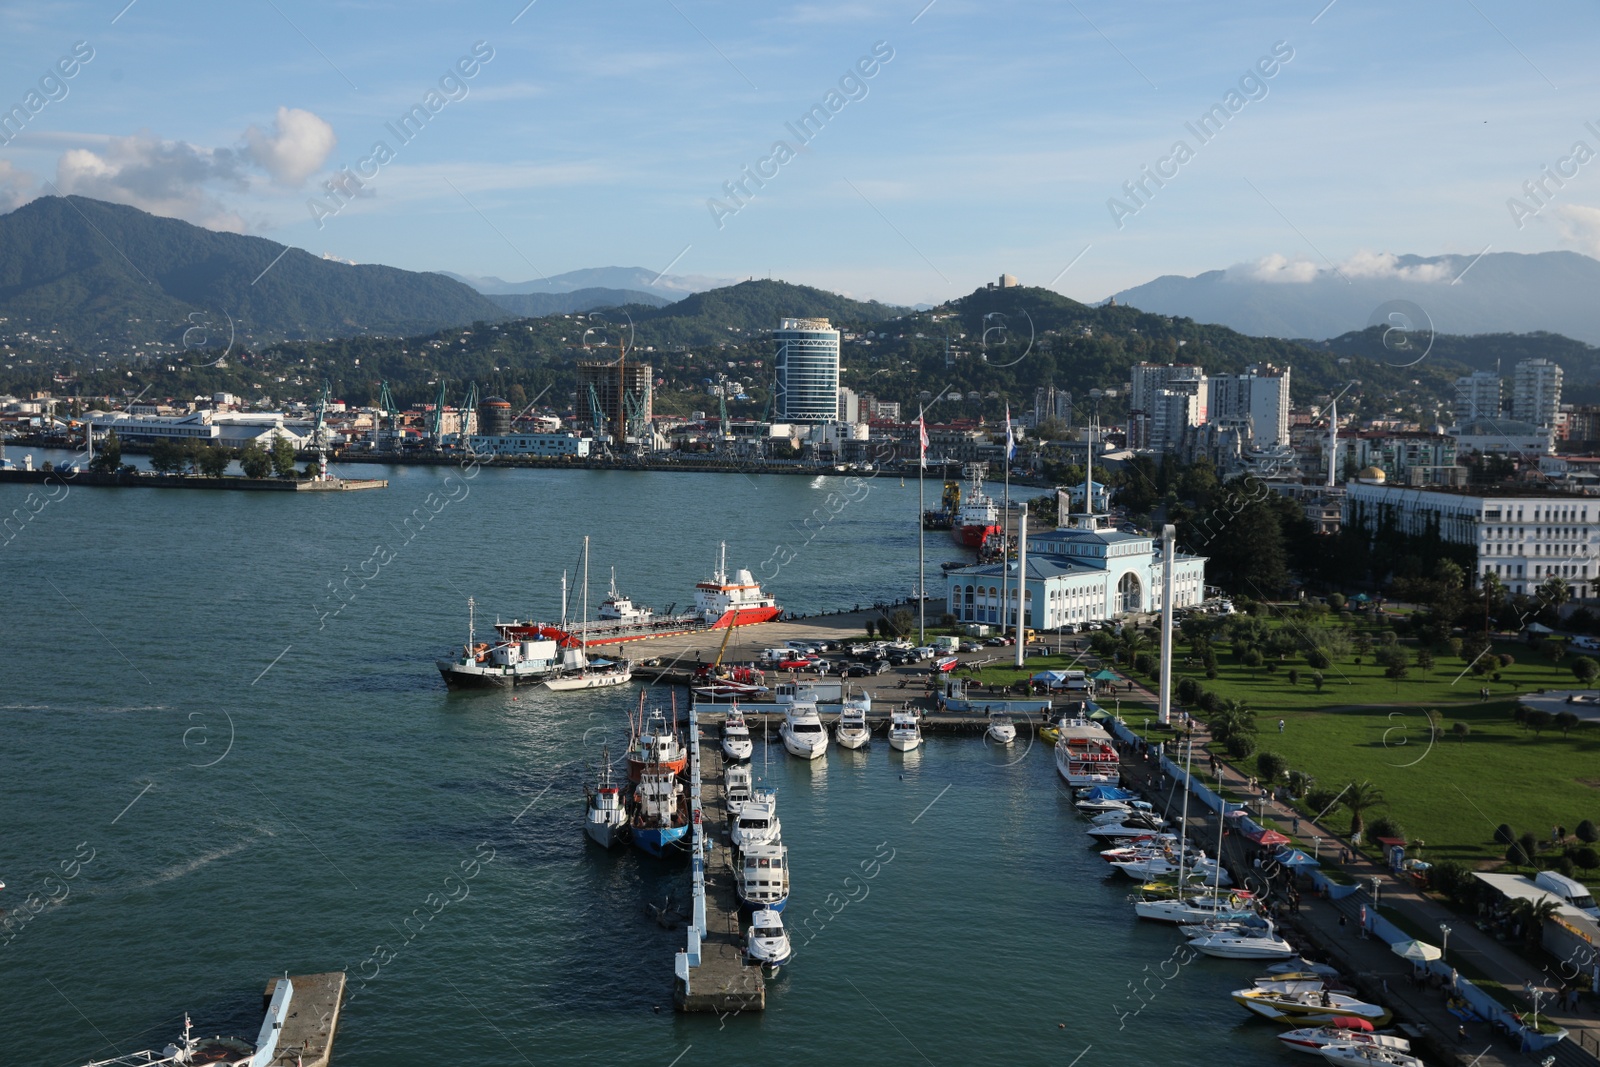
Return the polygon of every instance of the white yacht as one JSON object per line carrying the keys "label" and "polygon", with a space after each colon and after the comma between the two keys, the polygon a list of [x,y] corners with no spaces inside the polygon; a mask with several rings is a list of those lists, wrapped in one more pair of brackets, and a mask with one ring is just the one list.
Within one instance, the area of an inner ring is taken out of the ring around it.
{"label": "white yacht", "polygon": [[1213,920],[1227,922],[1244,921],[1255,917],[1256,913],[1246,905],[1233,903],[1229,898],[1214,895],[1203,895],[1187,897],[1170,897],[1155,899],[1143,899],[1135,901],[1135,912],[1139,918],[1178,924],[1198,923]]}
{"label": "white yacht", "polygon": [[819,715],[814,702],[797,700],[789,706],[780,734],[785,748],[792,755],[807,759],[818,759],[824,755],[828,744],[828,735]]}
{"label": "white yacht", "polygon": [[1219,958],[1260,960],[1282,960],[1291,958],[1297,954],[1295,948],[1269,928],[1260,932],[1231,931],[1219,930],[1191,940],[1188,945],[1207,955]]}
{"label": "white yacht", "polygon": [[908,752],[918,748],[922,741],[920,726],[917,717],[914,713],[905,711],[896,711],[891,714],[888,737],[891,748],[898,751]]}
{"label": "white yacht", "polygon": [[1323,1045],[1318,1051],[1327,1062],[1344,1067],[1424,1067],[1423,1061],[1406,1052],[1365,1042],[1346,1042]]}
{"label": "white yacht", "polygon": [[744,804],[752,799],[752,772],[748,765],[735,765],[727,768],[724,781],[724,801],[731,822],[742,809]]}
{"label": "white yacht", "polygon": [[734,846],[743,850],[755,845],[778,843],[781,839],[781,824],[776,811],[776,798],[774,793],[765,790],[755,792],[751,798],[742,805],[737,815],[732,819],[731,836]]}
{"label": "white yacht", "polygon": [[1319,1055],[1323,1047],[1335,1044],[1362,1044],[1386,1048],[1403,1053],[1410,1053],[1410,1042],[1404,1038],[1336,1026],[1329,1025],[1289,1030],[1277,1036],[1290,1050]]}
{"label": "white yacht", "polygon": [[753,914],[746,942],[746,955],[752,960],[760,964],[769,977],[777,974],[780,967],[788,961],[792,954],[791,944],[784,929],[780,913],[766,908]]}
{"label": "white yacht", "polygon": [[786,847],[779,842],[752,845],[742,851],[736,877],[736,889],[741,904],[757,912],[768,910],[780,913],[786,905],[790,886]]}
{"label": "white yacht", "polygon": [[991,713],[988,726],[985,733],[987,739],[1001,745],[1011,745],[1015,740],[1017,735],[1015,726],[1009,714],[1003,711]]}
{"label": "white yacht", "polygon": [[753,744],[749,729],[742,713],[736,707],[728,713],[722,727],[721,746],[724,755],[728,760],[741,761],[751,759],[753,752]]}
{"label": "white yacht", "polygon": [[866,715],[870,709],[870,697],[863,695],[847,697],[842,704],[840,716],[835,729],[835,739],[842,748],[854,750],[867,746],[871,739],[871,732]]}

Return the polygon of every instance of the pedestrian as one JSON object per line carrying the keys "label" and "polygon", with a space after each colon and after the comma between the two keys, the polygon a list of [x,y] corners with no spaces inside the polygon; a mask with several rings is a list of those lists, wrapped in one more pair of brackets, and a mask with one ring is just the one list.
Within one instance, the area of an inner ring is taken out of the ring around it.
{"label": "pedestrian", "polygon": [[1564,842],[1567,835],[1566,827],[1562,826],[1558,826],[1558,840]]}
{"label": "pedestrian", "polygon": [[1349,855],[1349,851],[1347,847],[1341,846],[1340,855],[1340,861],[1341,865],[1348,863]]}
{"label": "pedestrian", "polygon": [[1280,718],[1277,725],[1278,727],[1278,731],[1281,735],[1285,730],[1285,719]]}
{"label": "pedestrian", "polygon": [[1300,820],[1298,814],[1293,816],[1292,823],[1292,833],[1298,834]]}
{"label": "pedestrian", "polygon": [[1558,843],[1560,839],[1559,830],[1560,830],[1559,826],[1553,826],[1552,829],[1551,839],[1553,844]]}

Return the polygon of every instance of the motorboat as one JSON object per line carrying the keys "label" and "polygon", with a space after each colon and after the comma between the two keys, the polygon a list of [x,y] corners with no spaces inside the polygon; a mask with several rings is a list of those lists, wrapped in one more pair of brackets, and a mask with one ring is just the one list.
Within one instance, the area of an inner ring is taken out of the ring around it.
{"label": "motorboat", "polygon": [[639,781],[641,772],[647,767],[655,766],[676,774],[686,769],[689,754],[675,732],[669,727],[663,713],[658,710],[650,713],[638,731],[628,756],[629,776],[632,781]]}
{"label": "motorboat", "polygon": [[1297,950],[1279,935],[1270,929],[1262,932],[1246,931],[1217,931],[1192,939],[1189,943],[1191,947],[1207,955],[1219,958],[1263,960],[1283,960],[1293,957]]}
{"label": "motorboat", "polygon": [[842,703],[840,716],[835,728],[835,739],[842,748],[854,750],[867,746],[871,740],[871,731],[867,716],[870,706],[870,697],[863,695],[847,697]]}
{"label": "motorboat", "polygon": [[[1389,1035],[1381,1035],[1371,1032],[1371,1023],[1352,1017],[1341,1017],[1329,1025],[1293,1029],[1279,1034],[1278,1038],[1288,1049],[1318,1055],[1324,1047],[1336,1044],[1368,1045],[1386,1048],[1403,1053],[1409,1053],[1411,1046],[1407,1039]],[[1342,1024],[1359,1024],[1359,1026],[1347,1026]]]}
{"label": "motorboat", "polygon": [[1166,821],[1158,817],[1142,815],[1136,812],[1129,812],[1119,820],[1091,826],[1086,832],[1090,837],[1111,840],[1126,840],[1145,836],[1162,829]]}
{"label": "motorboat", "polygon": [[1143,880],[1157,879],[1172,876],[1182,877],[1187,881],[1200,881],[1207,885],[1225,888],[1231,885],[1231,878],[1221,866],[1201,853],[1197,856],[1181,859],[1169,854],[1160,854],[1137,856],[1131,859],[1112,861],[1112,866],[1131,877]]}
{"label": "motorboat", "polygon": [[782,912],[789,896],[790,886],[786,847],[778,842],[754,844],[742,850],[736,874],[736,891],[741,904],[753,911],[770,910],[774,912]]}
{"label": "motorboat", "polygon": [[614,783],[608,756],[602,756],[604,760],[597,784],[588,794],[585,827],[586,834],[602,847],[610,848],[626,839],[629,823],[629,816],[626,810],[620,786]]}
{"label": "motorboat", "polygon": [[753,753],[753,743],[748,726],[741,712],[736,707],[728,713],[722,727],[721,744],[722,752],[727,759],[735,761],[749,760]]}
{"label": "motorboat", "polygon": [[1128,810],[1134,801],[1139,799],[1138,794],[1116,785],[1102,785],[1078,791],[1075,807],[1080,811],[1090,815],[1107,811],[1115,811]]}
{"label": "motorboat", "polygon": [[780,967],[790,960],[792,953],[791,944],[784,929],[780,913],[769,908],[754,913],[746,939],[746,957],[761,965],[765,974],[769,977],[776,975]]}
{"label": "motorboat", "polygon": [[985,738],[999,745],[1011,745],[1016,739],[1017,733],[1015,725],[1008,713],[1000,711],[990,713],[988,726],[985,732]]}
{"label": "motorboat", "polygon": [[1267,968],[1268,975],[1275,975],[1295,973],[1309,973],[1328,979],[1337,979],[1341,976],[1337,968],[1327,964],[1309,961],[1301,957],[1296,957]]}
{"label": "motorboat", "polygon": [[1129,801],[1124,807],[1100,812],[1089,816],[1088,820],[1091,826],[1099,826],[1128,821],[1130,816],[1139,816],[1161,827],[1166,826],[1166,820],[1158,814],[1150,803],[1142,800]]}
{"label": "motorboat", "polygon": [[1182,842],[1178,835],[1167,833],[1148,833],[1140,837],[1132,839],[1127,843],[1116,847],[1105,849],[1098,853],[1107,863],[1137,858],[1144,855],[1158,854],[1181,846]]}
{"label": "motorboat", "polygon": [[678,843],[687,835],[689,824],[688,800],[682,784],[676,773],[661,767],[649,767],[641,773],[634,797],[635,814],[631,822],[631,836],[635,844],[653,856],[662,856],[668,848]]}
{"label": "motorboat", "polygon": [[1058,771],[1069,786],[1117,785],[1120,779],[1120,757],[1110,734],[1100,724],[1084,718],[1064,718],[1057,724],[1054,751]]}
{"label": "motorboat", "polygon": [[1318,1050],[1326,1062],[1344,1067],[1425,1067],[1423,1061],[1407,1052],[1366,1042],[1357,1041],[1328,1044]]}
{"label": "motorboat", "polygon": [[734,846],[742,850],[751,846],[775,843],[781,840],[781,825],[776,809],[776,795],[770,791],[760,790],[755,792],[749,800],[742,804],[739,812],[731,821],[731,838]]}
{"label": "motorboat", "polygon": [[828,736],[814,702],[797,700],[789,705],[780,734],[785,748],[790,754],[806,759],[818,759],[825,754],[828,743]]}
{"label": "motorboat", "polygon": [[1350,1016],[1363,1019],[1378,1027],[1387,1024],[1392,1018],[1391,1010],[1381,1005],[1364,1002],[1353,996],[1328,990],[1320,981],[1304,980],[1266,983],[1259,982],[1253,988],[1234,991],[1231,995],[1237,1003],[1254,1013],[1273,1020],[1329,1024],[1338,1016]]}
{"label": "motorboat", "polygon": [[891,713],[888,735],[889,743],[892,749],[903,752],[909,752],[920,746],[922,738],[919,722],[915,713],[907,711],[896,711]]}
{"label": "motorboat", "polygon": [[731,821],[752,797],[752,772],[748,765],[736,765],[726,768],[724,783],[724,803]]}

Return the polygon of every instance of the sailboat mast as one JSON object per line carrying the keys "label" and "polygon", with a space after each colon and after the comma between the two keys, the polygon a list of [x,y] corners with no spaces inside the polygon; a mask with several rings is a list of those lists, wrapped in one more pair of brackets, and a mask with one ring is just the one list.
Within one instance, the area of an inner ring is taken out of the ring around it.
{"label": "sailboat mast", "polygon": [[589,535],[584,536],[582,605],[583,611],[581,618],[582,646],[586,651],[587,645],[587,630],[588,618],[587,614],[588,600],[589,560]]}

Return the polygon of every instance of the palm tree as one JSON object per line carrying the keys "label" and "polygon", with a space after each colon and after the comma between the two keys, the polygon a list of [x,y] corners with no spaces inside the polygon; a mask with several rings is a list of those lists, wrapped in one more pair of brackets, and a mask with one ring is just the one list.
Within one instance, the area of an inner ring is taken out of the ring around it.
{"label": "palm tree", "polygon": [[1561,905],[1555,900],[1548,897],[1540,900],[1520,899],[1514,902],[1510,913],[1522,922],[1524,935],[1530,945],[1539,943],[1545,921],[1557,915]]}
{"label": "palm tree", "polygon": [[1364,812],[1371,808],[1382,805],[1386,802],[1381,790],[1369,781],[1349,783],[1340,796],[1340,803],[1351,812],[1351,836],[1360,833],[1364,827]]}
{"label": "palm tree", "polygon": [[1122,662],[1131,668],[1136,656],[1150,647],[1150,640],[1134,626],[1128,625],[1123,627],[1119,635],[1118,644],[1118,655]]}
{"label": "palm tree", "polygon": [[1232,699],[1227,699],[1221,709],[1212,715],[1208,723],[1209,728],[1214,740],[1225,743],[1231,737],[1242,734],[1252,734],[1256,732],[1255,712],[1244,702]]}

